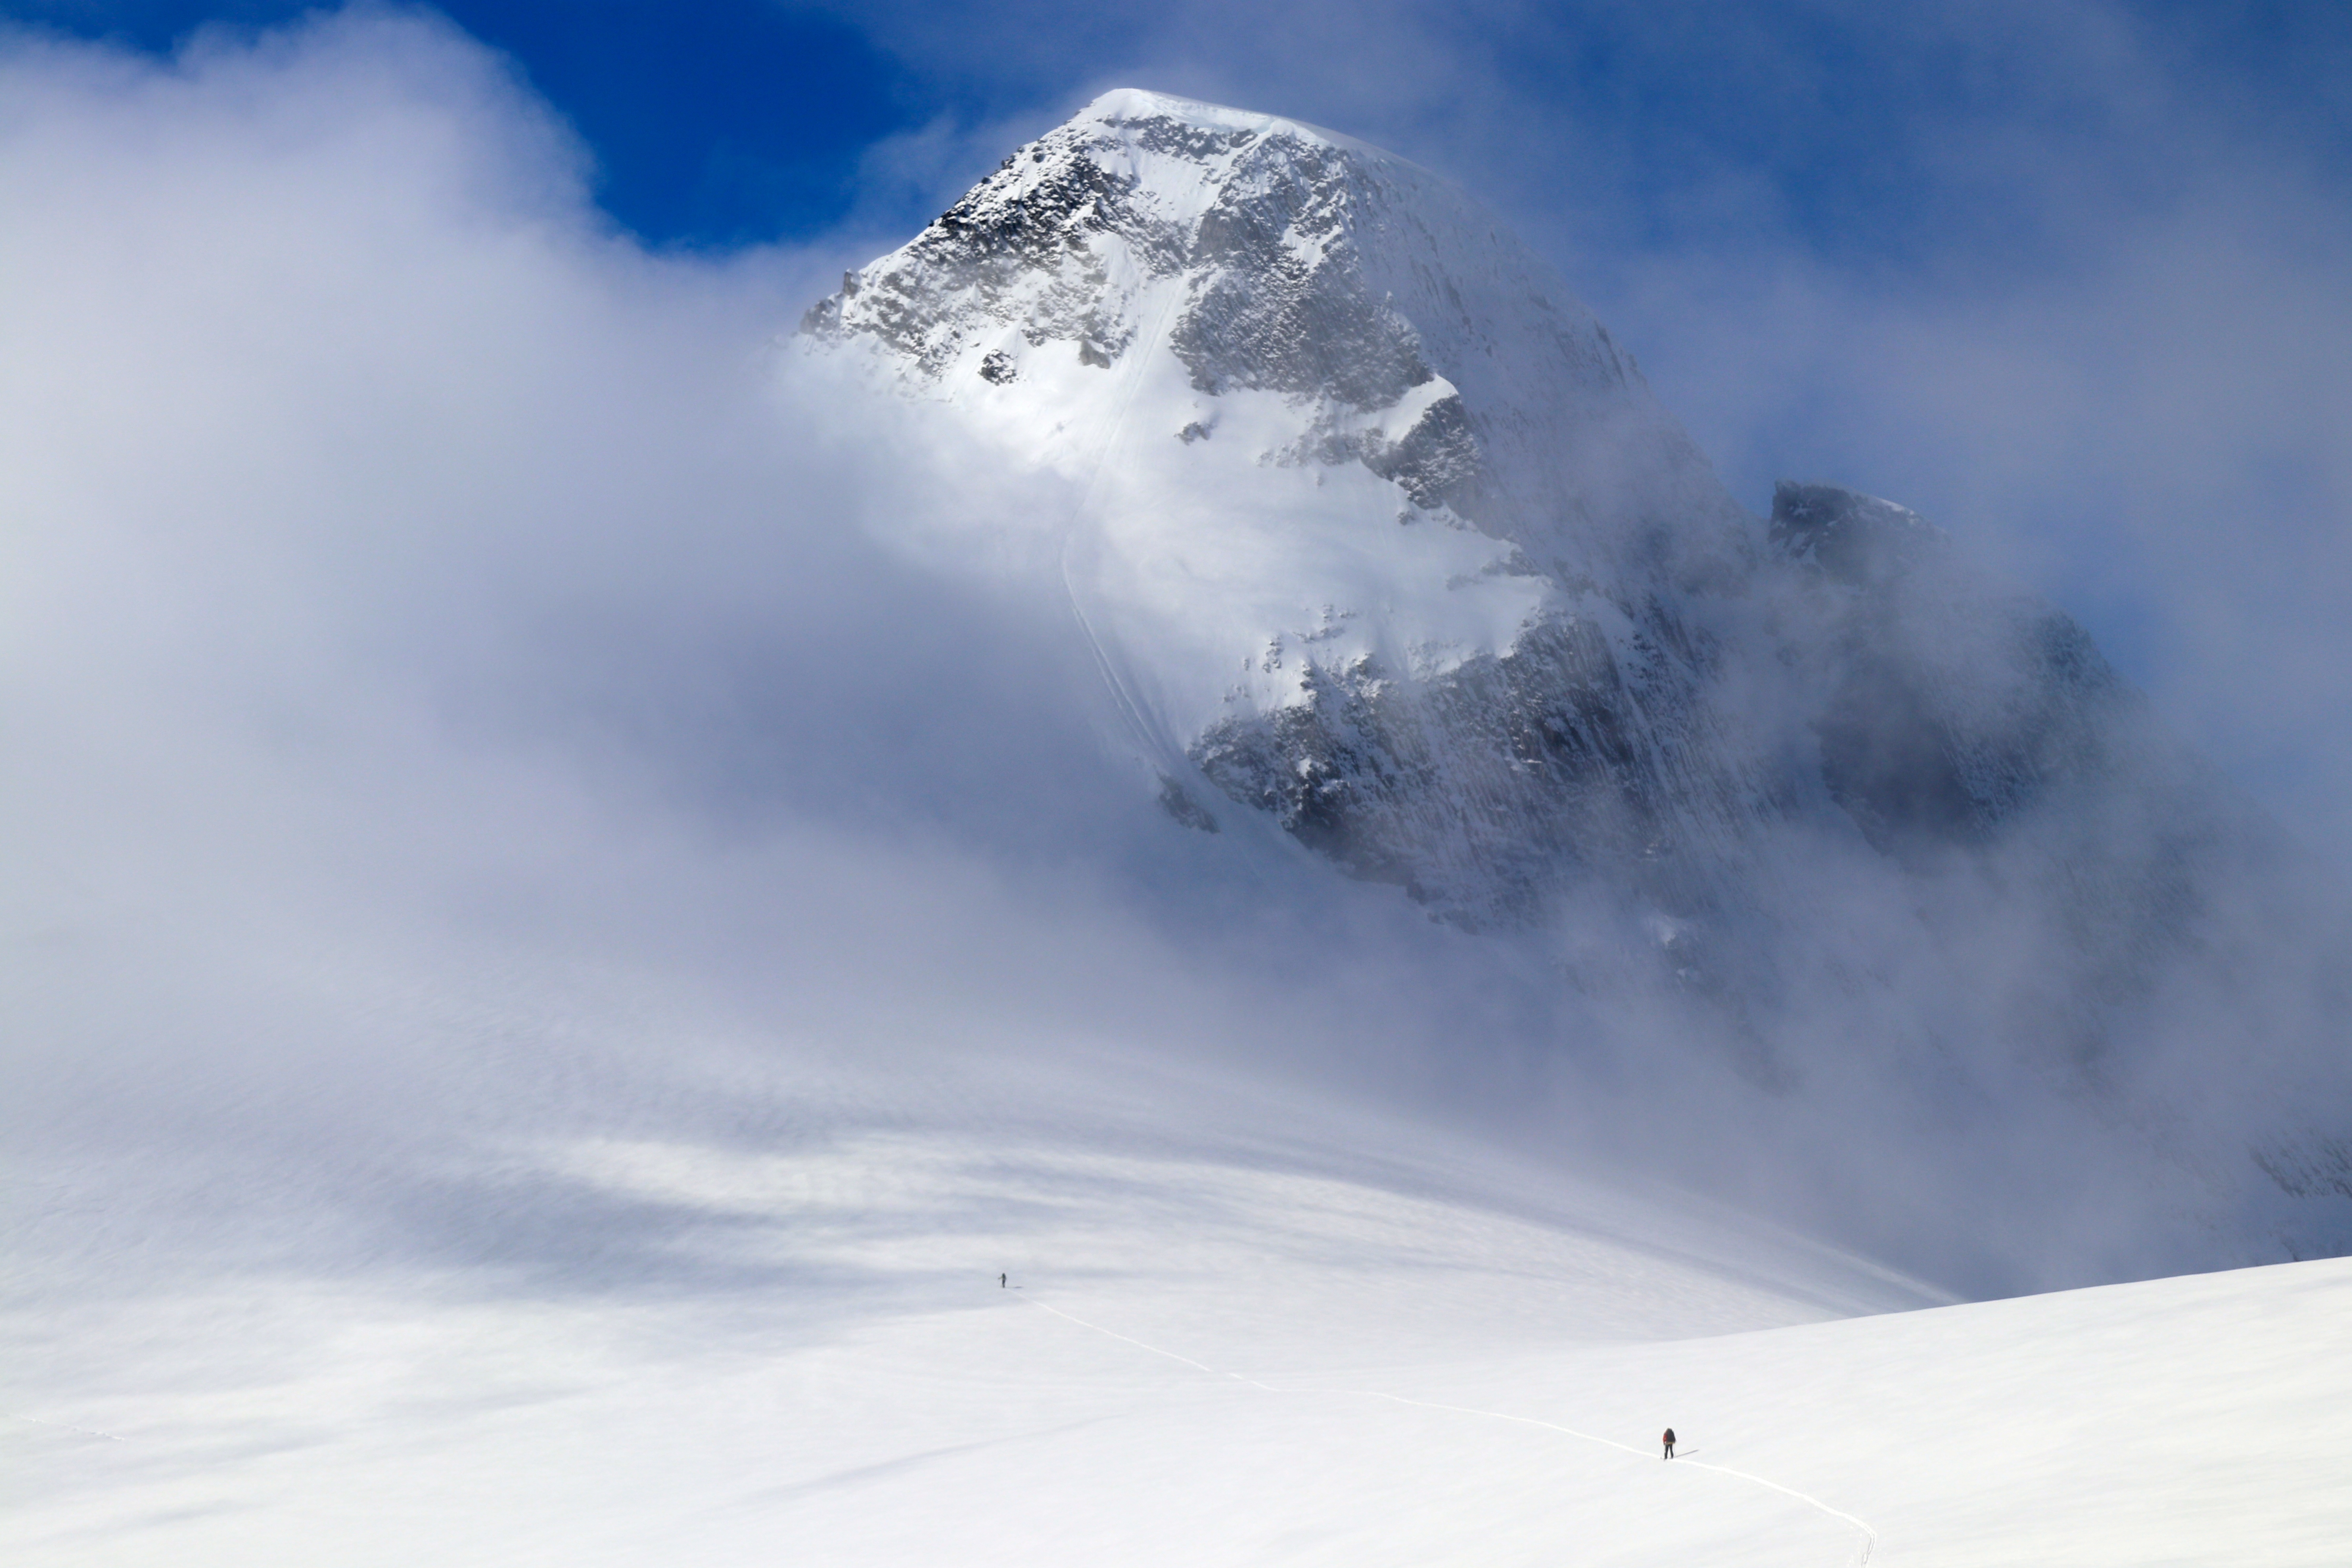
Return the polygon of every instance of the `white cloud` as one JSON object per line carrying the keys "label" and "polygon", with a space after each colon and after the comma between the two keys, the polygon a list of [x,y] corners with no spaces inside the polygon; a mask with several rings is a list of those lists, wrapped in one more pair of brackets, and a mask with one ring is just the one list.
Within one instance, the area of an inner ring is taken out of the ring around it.
{"label": "white cloud", "polygon": [[[828,1059],[920,1065],[935,1050],[1006,1064],[1069,1050],[1222,1063],[1416,1105],[1536,1147],[1574,1141],[1897,1247],[1902,1217],[1973,1184],[1979,1209],[1914,1245],[1913,1262],[1991,1281],[2146,1264],[2169,1220],[2090,1180],[2035,1117],[1873,1125],[1935,1061],[1859,1064],[1836,1033],[1806,1044],[1811,1099],[1772,1101],[1672,1037],[1690,1020],[1632,1002],[1613,1015],[1565,996],[1545,952],[1433,929],[1393,891],[1341,882],[1232,811],[1215,838],[1171,827],[1094,739],[1092,674],[1055,606],[971,593],[877,543],[908,509],[1024,509],[1050,500],[944,454],[845,444],[765,347],[823,288],[845,241],[715,261],[643,254],[587,205],[578,150],[489,56],[438,23],[360,14],[155,64],[18,37],[0,56],[0,847],[15,997],[13,1136],[65,1158],[252,1162],[351,1206],[393,1208],[431,1152],[536,1120],[695,1129],[783,1114],[793,1076]],[[2082,455],[2064,421],[2120,401],[2165,437],[2110,437],[2093,474],[2140,453],[2208,498],[2227,493],[2266,428],[2301,453],[2328,435],[2329,337],[2281,334],[2269,291],[2299,286],[2324,317],[2323,262],[2284,270],[2266,229],[2210,252],[2241,304],[2144,342],[2092,283],[1952,307],[1879,302],[1800,258],[1766,268],[1657,264],[1695,313],[1628,291],[1670,400],[1687,394],[1736,473],[1751,433],[1782,431],[1780,364],[1832,431],[1815,450],[1904,453],[1890,478],[1984,470],[1987,502],[2038,495]],[[2179,549],[2225,586],[2189,602],[2199,627],[2257,615],[2244,584],[2279,584],[2277,715],[2308,712],[2327,664],[2314,616],[2326,580],[2200,542],[2178,509],[2082,537]],[[2298,370],[2166,400],[2250,331]],[[2132,298],[2189,307],[2198,248],[2147,259]],[[919,184],[963,155],[945,133],[880,152]],[[1831,886],[1820,897],[1866,926],[1876,891]],[[1859,1125],[1832,1160],[1774,1162]],[[2011,1214],[2035,1215],[2047,1249],[1998,1232]],[[1979,394],[2025,384],[2032,413]]]}

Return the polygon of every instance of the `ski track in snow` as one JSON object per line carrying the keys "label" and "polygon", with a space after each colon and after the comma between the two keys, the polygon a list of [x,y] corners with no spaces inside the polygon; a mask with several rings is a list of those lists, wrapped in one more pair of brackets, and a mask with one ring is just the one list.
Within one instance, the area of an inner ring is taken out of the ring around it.
{"label": "ski track in snow", "polygon": [[1135,403],[1149,372],[1152,349],[1165,340],[1181,292],[1171,286],[1163,289],[1164,297],[1150,339],[1132,352],[1119,404],[1086,487],[1061,534],[1058,567],[1068,605],[1124,719],[1162,776],[1172,776],[1180,770],[1182,749],[1152,720],[1132,690],[1121,661],[1116,661],[1085,607],[1071,570],[1070,552],[1079,525],[1095,512],[1101,488],[1112,457],[1127,429]]}
{"label": "ski track in snow", "polygon": [[[1214,1376],[1225,1377],[1269,1394],[1368,1397],[1419,1408],[1487,1418],[1538,1427],[1646,1458],[1646,1450],[1538,1418],[1419,1400],[1372,1390],[1277,1387],[1239,1373],[1222,1370],[1087,1321],[1024,1294],[1016,1299],[1078,1326]],[[1676,1463],[1743,1480],[1787,1496],[1856,1529],[1862,1536],[1862,1548],[1853,1568],[1864,1568],[1872,1559],[1877,1542],[1876,1532],[1865,1521],[1780,1483],[1742,1470],[1684,1458]]]}

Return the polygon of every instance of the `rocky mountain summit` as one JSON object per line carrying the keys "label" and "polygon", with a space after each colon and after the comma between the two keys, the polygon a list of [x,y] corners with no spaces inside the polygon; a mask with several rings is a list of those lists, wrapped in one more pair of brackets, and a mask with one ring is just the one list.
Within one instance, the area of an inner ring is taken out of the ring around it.
{"label": "rocky mountain summit", "polygon": [[[1577,556],[1647,529],[1652,545],[1685,540],[1702,517],[1729,525],[1739,515],[1678,426],[1655,407],[1631,361],[1547,267],[1449,184],[1399,158],[1297,122],[1120,90],[1016,153],[902,249],[844,279],[843,290],[810,310],[801,330],[815,339],[867,342],[890,353],[908,377],[956,394],[1042,379],[1081,398],[1136,395],[1163,356],[1201,415],[1169,434],[1196,442],[1214,436],[1237,394],[1275,394],[1305,416],[1263,456],[1286,467],[1361,465],[1415,512],[1465,518],[1538,556]],[[1074,366],[1114,374],[1103,384],[1060,374]]]}
{"label": "rocky mountain summit", "polygon": [[[1759,1083],[1787,1083],[1811,1040],[1867,1028],[1873,1050],[1943,1062],[1958,1038],[2137,1118],[2133,1063],[2178,1054],[2181,1019],[2227,1035],[2243,1017],[2290,852],[2257,810],[2172,739],[2073,619],[1976,570],[1946,534],[1902,507],[1829,485],[1782,483],[1767,520],[1740,509],[1609,334],[1547,266],[1454,187],[1403,160],[1297,121],[1120,90],[1015,153],[907,246],[852,273],[800,323],[807,352],[848,359],[1021,468],[1066,479],[1067,511],[1034,523],[1162,802],[1185,827],[1257,812],[1348,875],[1398,885],[1437,918],[1474,931],[1533,935],[1577,987],[1668,994],[1723,1037]],[[2300,1154],[2279,1191],[2325,1189]],[[2239,1032],[2229,1049],[2302,1050]]]}
{"label": "rocky mountain summit", "polygon": [[952,404],[1035,461],[1061,467],[1092,490],[1090,514],[1070,521],[1081,612],[1129,685],[1153,689],[1146,731],[1179,795],[1206,781],[1360,875],[1400,882],[1448,918],[1474,926],[1538,920],[1548,891],[1580,866],[1633,864],[1676,836],[1668,819],[1701,810],[1722,835],[1768,785],[1706,700],[1713,637],[1681,600],[1735,589],[1755,563],[1746,520],[1620,349],[1543,264],[1443,182],[1400,159],[1289,121],[1124,91],[1022,150],[906,247],[855,274],[803,321],[808,339],[866,349],[910,391]]}

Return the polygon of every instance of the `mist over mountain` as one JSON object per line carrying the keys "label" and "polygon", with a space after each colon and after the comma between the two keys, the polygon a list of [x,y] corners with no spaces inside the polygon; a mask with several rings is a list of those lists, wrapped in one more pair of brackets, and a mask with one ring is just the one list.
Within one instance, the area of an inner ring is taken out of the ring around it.
{"label": "mist over mountain", "polygon": [[[855,272],[803,318],[795,342],[957,433],[963,465],[1059,478],[1069,499],[975,542],[951,506],[904,536],[926,558],[1060,595],[1103,675],[1110,740],[1180,831],[1267,824],[1344,877],[1393,887],[1436,921],[1512,946],[1591,1011],[1561,1030],[1710,1058],[1752,1093],[1739,1161],[1708,1178],[1737,1190],[1737,1163],[1781,1163],[1833,1189],[1887,1179],[1876,1136],[1840,1144],[1836,1121],[1932,1130],[1914,1165],[1937,1163],[1990,1213],[2067,1209],[2084,1186],[2152,1189],[2143,1241],[2181,1261],[2308,1256],[2352,1246],[2343,1076],[2345,907],[2251,801],[2172,737],[2072,618],[1978,569],[1944,532],[1899,505],[1820,483],[1783,482],[1768,520],[1744,513],[1611,337],[1541,261],[1443,181],[1393,156],[1295,121],[1121,90],[1024,147],[905,247]],[[1907,1187],[1861,1222],[1876,1243],[1918,1219]],[[1654,1144],[1685,1171],[1705,1166],[1661,1103]],[[1567,1038],[1457,1043],[1465,1073],[1482,1050],[1591,1048]]]}
{"label": "mist over mountain", "polygon": [[[216,39],[167,67],[37,38],[7,54],[8,323],[6,661],[12,1141],[45,1174],[18,1249],[108,1293],[206,1251],[458,1267],[507,1258],[531,1288],[667,1279],[658,1227],[541,1161],[548,1141],[630,1133],[729,1142],[1092,1093],[1090,1073],[1202,1076],[1232,1103],[1361,1105],[1559,1167],[1707,1195],[1979,1294],[2341,1247],[2342,900],[2252,808],[2174,742],[2061,612],[2000,584],[1900,508],[1816,487],[1751,516],[1550,267],[1440,177],[1327,132],[1147,94],[1117,94],[1026,146],[906,247],[850,274],[817,251],[649,256],[596,216],[569,132],[494,58],[429,20],[337,16],[253,46]],[[852,1115],[812,1086],[874,1079]]]}

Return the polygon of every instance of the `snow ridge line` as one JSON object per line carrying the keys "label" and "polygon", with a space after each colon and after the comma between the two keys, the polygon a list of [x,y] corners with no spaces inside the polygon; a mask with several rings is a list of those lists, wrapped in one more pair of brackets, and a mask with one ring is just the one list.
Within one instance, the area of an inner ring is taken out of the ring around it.
{"label": "snow ridge line", "polygon": [[[1090,1322],[1024,1294],[1020,1300],[1074,1324],[1210,1374],[1231,1379],[1267,1393],[1370,1397],[1410,1406],[1532,1426],[1646,1458],[1646,1451],[1612,1439],[1534,1417],[1418,1400],[1371,1390],[1276,1387],[1238,1373],[1218,1370],[1178,1353]],[[1686,1458],[1676,1462],[1744,1480],[1795,1500],[1856,1529],[1863,1538],[1861,1553],[1854,1561],[1854,1568],[1864,1568],[1870,1562],[1877,1543],[1876,1532],[1866,1521],[1800,1491],[1751,1473]]]}

